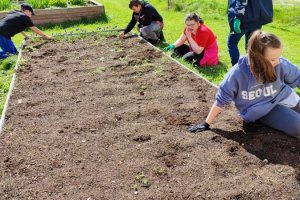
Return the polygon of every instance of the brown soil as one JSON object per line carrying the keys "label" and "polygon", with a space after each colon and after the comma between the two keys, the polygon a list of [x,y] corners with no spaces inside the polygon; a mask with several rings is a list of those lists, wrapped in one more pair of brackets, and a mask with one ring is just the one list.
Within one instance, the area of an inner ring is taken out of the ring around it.
{"label": "brown soil", "polygon": [[255,132],[244,131],[236,109],[229,108],[221,114],[211,131],[191,135],[186,129],[188,125],[204,120],[214,100],[216,89],[192,73],[183,68],[155,49],[136,38],[121,40],[115,37],[93,37],[47,43],[37,42],[26,48],[24,54],[24,62],[17,74],[17,83],[11,99],[6,119],[5,129],[0,136],[0,199],[64,199],[68,200],[143,199],[270,199],[300,199],[300,141],[265,128]]}

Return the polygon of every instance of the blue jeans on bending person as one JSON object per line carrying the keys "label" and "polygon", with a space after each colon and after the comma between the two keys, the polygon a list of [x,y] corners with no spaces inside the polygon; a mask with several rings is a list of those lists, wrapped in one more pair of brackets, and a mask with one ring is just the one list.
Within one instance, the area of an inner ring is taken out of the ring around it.
{"label": "blue jeans on bending person", "polygon": [[291,136],[298,137],[300,136],[300,102],[298,102],[297,106],[293,107],[295,108],[291,108],[281,105],[276,105],[268,114],[258,120],[260,122],[270,127],[283,132],[284,133]]}
{"label": "blue jeans on bending person", "polygon": [[8,56],[10,55],[8,54],[17,54],[18,51],[17,50],[11,39],[7,39],[6,37],[0,35],[0,49],[1,47],[0,54],[0,59],[4,59]]}
{"label": "blue jeans on bending person", "polygon": [[238,44],[242,37],[245,35],[245,48],[247,52],[247,48],[248,42],[252,34],[255,30],[252,30],[250,31],[239,33],[229,33],[228,39],[227,42],[228,49],[231,60],[232,66],[233,66],[238,62],[240,55],[238,47]]}

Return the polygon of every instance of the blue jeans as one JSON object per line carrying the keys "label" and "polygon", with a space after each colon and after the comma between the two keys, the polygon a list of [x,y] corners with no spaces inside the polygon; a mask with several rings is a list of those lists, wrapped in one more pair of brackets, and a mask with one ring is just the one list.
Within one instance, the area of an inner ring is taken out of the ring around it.
{"label": "blue jeans", "polygon": [[270,127],[283,132],[284,133],[291,136],[298,137],[300,136],[300,101],[295,108],[291,108],[281,105],[276,105],[268,114],[258,120],[260,122]]}
{"label": "blue jeans", "polygon": [[238,44],[244,34],[245,36],[245,48],[247,52],[248,39],[249,40],[252,34],[255,30],[250,30],[252,31],[243,32],[238,34],[236,33],[229,33],[228,39],[227,42],[228,49],[231,60],[232,66],[233,66],[238,62],[240,55],[238,47]]}
{"label": "blue jeans", "polygon": [[6,37],[0,35],[0,46],[2,50],[0,50],[0,59],[4,59],[5,58],[10,54],[17,54],[18,52],[16,48],[11,39],[7,39]]}

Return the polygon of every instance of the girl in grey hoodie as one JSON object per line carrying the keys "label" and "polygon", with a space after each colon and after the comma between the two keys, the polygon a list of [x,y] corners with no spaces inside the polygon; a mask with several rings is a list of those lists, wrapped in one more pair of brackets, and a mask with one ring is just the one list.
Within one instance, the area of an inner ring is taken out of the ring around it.
{"label": "girl in grey hoodie", "polygon": [[300,136],[300,97],[291,89],[296,87],[300,88],[300,69],[291,63],[286,59],[281,57],[282,51],[282,46],[281,42],[275,35],[258,30],[254,32],[249,41],[248,52],[247,56],[241,57],[238,62],[226,75],[220,85],[216,96],[216,100],[204,122],[190,127],[188,131],[195,132],[208,130],[210,125],[215,119],[224,106],[229,104],[233,101],[240,114],[244,121],[249,122],[253,122],[258,121],[268,126],[291,136]]}

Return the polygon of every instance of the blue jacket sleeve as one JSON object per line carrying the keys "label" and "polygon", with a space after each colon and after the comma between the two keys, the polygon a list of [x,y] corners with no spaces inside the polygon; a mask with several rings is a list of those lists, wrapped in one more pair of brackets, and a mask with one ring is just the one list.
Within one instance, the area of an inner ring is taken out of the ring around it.
{"label": "blue jacket sleeve", "polygon": [[236,0],[235,13],[235,18],[240,19],[240,21],[243,16],[244,16],[246,8],[248,4],[248,0]]}
{"label": "blue jacket sleeve", "polygon": [[300,69],[298,67],[287,60],[283,58],[281,58],[281,63],[283,76],[284,82],[288,85],[293,88],[297,87],[300,88]]}
{"label": "blue jacket sleeve", "polygon": [[234,73],[234,69],[232,68],[231,70],[225,77],[219,86],[219,88],[216,97],[216,105],[219,107],[223,107],[226,105],[228,105],[236,98],[238,89],[238,82]]}

